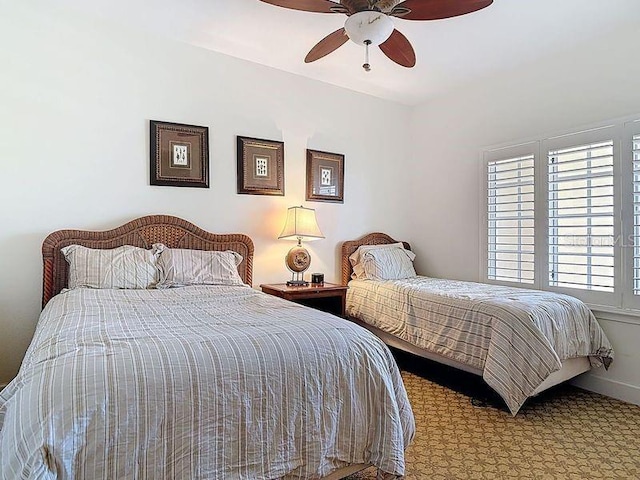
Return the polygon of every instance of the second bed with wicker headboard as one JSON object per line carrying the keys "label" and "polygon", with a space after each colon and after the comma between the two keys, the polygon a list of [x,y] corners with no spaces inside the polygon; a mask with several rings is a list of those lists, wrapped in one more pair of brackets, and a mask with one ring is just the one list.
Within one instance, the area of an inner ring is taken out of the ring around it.
{"label": "second bed with wicker headboard", "polygon": [[[391,275],[390,280],[351,280],[353,269],[349,258],[360,246],[399,243],[388,235],[377,232],[341,244],[342,283],[349,286],[346,305],[347,316],[353,321],[373,332],[390,346],[482,376],[507,402],[513,414],[517,412],[525,398],[590,369],[590,357],[594,364],[608,364],[612,358],[611,345],[593,316],[579,300],[564,296],[561,301],[554,293],[418,276],[399,279]],[[500,339],[525,339],[504,345]],[[545,332],[554,332],[554,338],[547,338]],[[409,249],[409,243],[403,242],[405,249]]]}

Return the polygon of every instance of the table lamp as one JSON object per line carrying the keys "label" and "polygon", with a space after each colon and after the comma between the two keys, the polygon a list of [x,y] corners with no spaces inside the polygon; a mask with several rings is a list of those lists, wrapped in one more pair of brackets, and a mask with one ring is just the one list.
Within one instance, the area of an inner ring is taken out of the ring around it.
{"label": "table lamp", "polygon": [[286,267],[292,272],[292,279],[286,283],[289,286],[307,286],[308,282],[304,281],[304,272],[309,268],[311,260],[310,254],[302,245],[302,240],[309,241],[325,238],[320,230],[318,226],[314,209],[307,208],[300,206],[288,208],[286,223],[278,239],[297,239],[297,245],[290,249],[285,258]]}

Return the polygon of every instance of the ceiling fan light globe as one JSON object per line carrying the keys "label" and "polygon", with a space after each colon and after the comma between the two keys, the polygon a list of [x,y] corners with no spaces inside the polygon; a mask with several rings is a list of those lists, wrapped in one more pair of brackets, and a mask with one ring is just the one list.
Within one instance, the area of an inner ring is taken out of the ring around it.
{"label": "ceiling fan light globe", "polygon": [[350,40],[360,45],[365,45],[367,41],[372,45],[377,46],[383,43],[390,37],[394,30],[394,25],[392,20],[386,15],[378,11],[368,10],[353,14],[346,20],[344,28]]}

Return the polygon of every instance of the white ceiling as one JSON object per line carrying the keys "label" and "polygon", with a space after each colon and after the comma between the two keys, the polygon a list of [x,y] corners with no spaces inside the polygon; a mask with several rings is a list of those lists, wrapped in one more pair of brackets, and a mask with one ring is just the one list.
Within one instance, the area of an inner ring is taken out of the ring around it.
{"label": "white ceiling", "polygon": [[358,45],[349,42],[332,54],[312,64],[304,64],[303,59],[315,43],[331,32],[343,26],[345,15],[300,12],[268,5],[255,0],[71,0],[57,0],[60,4],[140,30],[148,31],[215,51],[375,96],[411,105],[420,103],[451,88],[459,88],[476,79],[498,74],[555,52],[569,49],[621,29],[638,29],[640,14],[640,0],[495,0],[490,7],[468,15],[445,20],[420,22],[395,19],[396,27],[406,35],[415,48],[418,63],[414,69],[406,69],[391,62],[377,48],[371,57],[372,71],[367,74],[362,68],[364,52]]}

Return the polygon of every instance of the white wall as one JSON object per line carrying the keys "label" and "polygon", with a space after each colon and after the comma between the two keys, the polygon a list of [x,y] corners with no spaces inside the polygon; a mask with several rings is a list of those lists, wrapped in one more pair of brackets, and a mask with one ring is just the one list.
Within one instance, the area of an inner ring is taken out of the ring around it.
{"label": "white wall", "polygon": [[[317,209],[318,222],[327,239],[307,244],[313,256],[311,270],[325,272],[328,280],[339,280],[338,243],[368,232],[372,226],[400,237],[406,234],[404,219],[398,213],[403,191],[396,187],[405,183],[397,163],[408,156],[409,108],[175,42],[137,34],[60,10],[43,0],[4,2],[0,16],[0,294],[0,385],[15,376],[40,312],[41,284],[41,242],[49,232],[63,228],[108,229],[145,214],[162,213],[179,216],[213,232],[244,232],[255,241],[254,284],[287,280],[284,256],[293,243],[275,240],[284,222],[287,207],[302,204]],[[211,189],[149,187],[148,120],[153,119],[210,126]],[[286,197],[236,195],[236,134],[285,141]],[[346,154],[345,201],[343,205],[304,201],[306,147]]]}
{"label": "white wall", "polygon": [[[492,78],[477,79],[463,91],[457,91],[417,107],[413,113],[412,201],[418,206],[411,238],[418,255],[418,270],[428,275],[475,281],[479,280],[479,244],[480,154],[483,147],[512,142],[640,112],[640,90],[638,86],[640,63],[632,61],[637,52],[637,31],[618,31],[593,43],[568,51],[560,51],[554,56]],[[598,372],[580,380],[582,385],[640,403],[640,323],[626,319],[632,323],[607,320],[600,322],[614,344],[617,355],[612,369],[608,373]]]}

